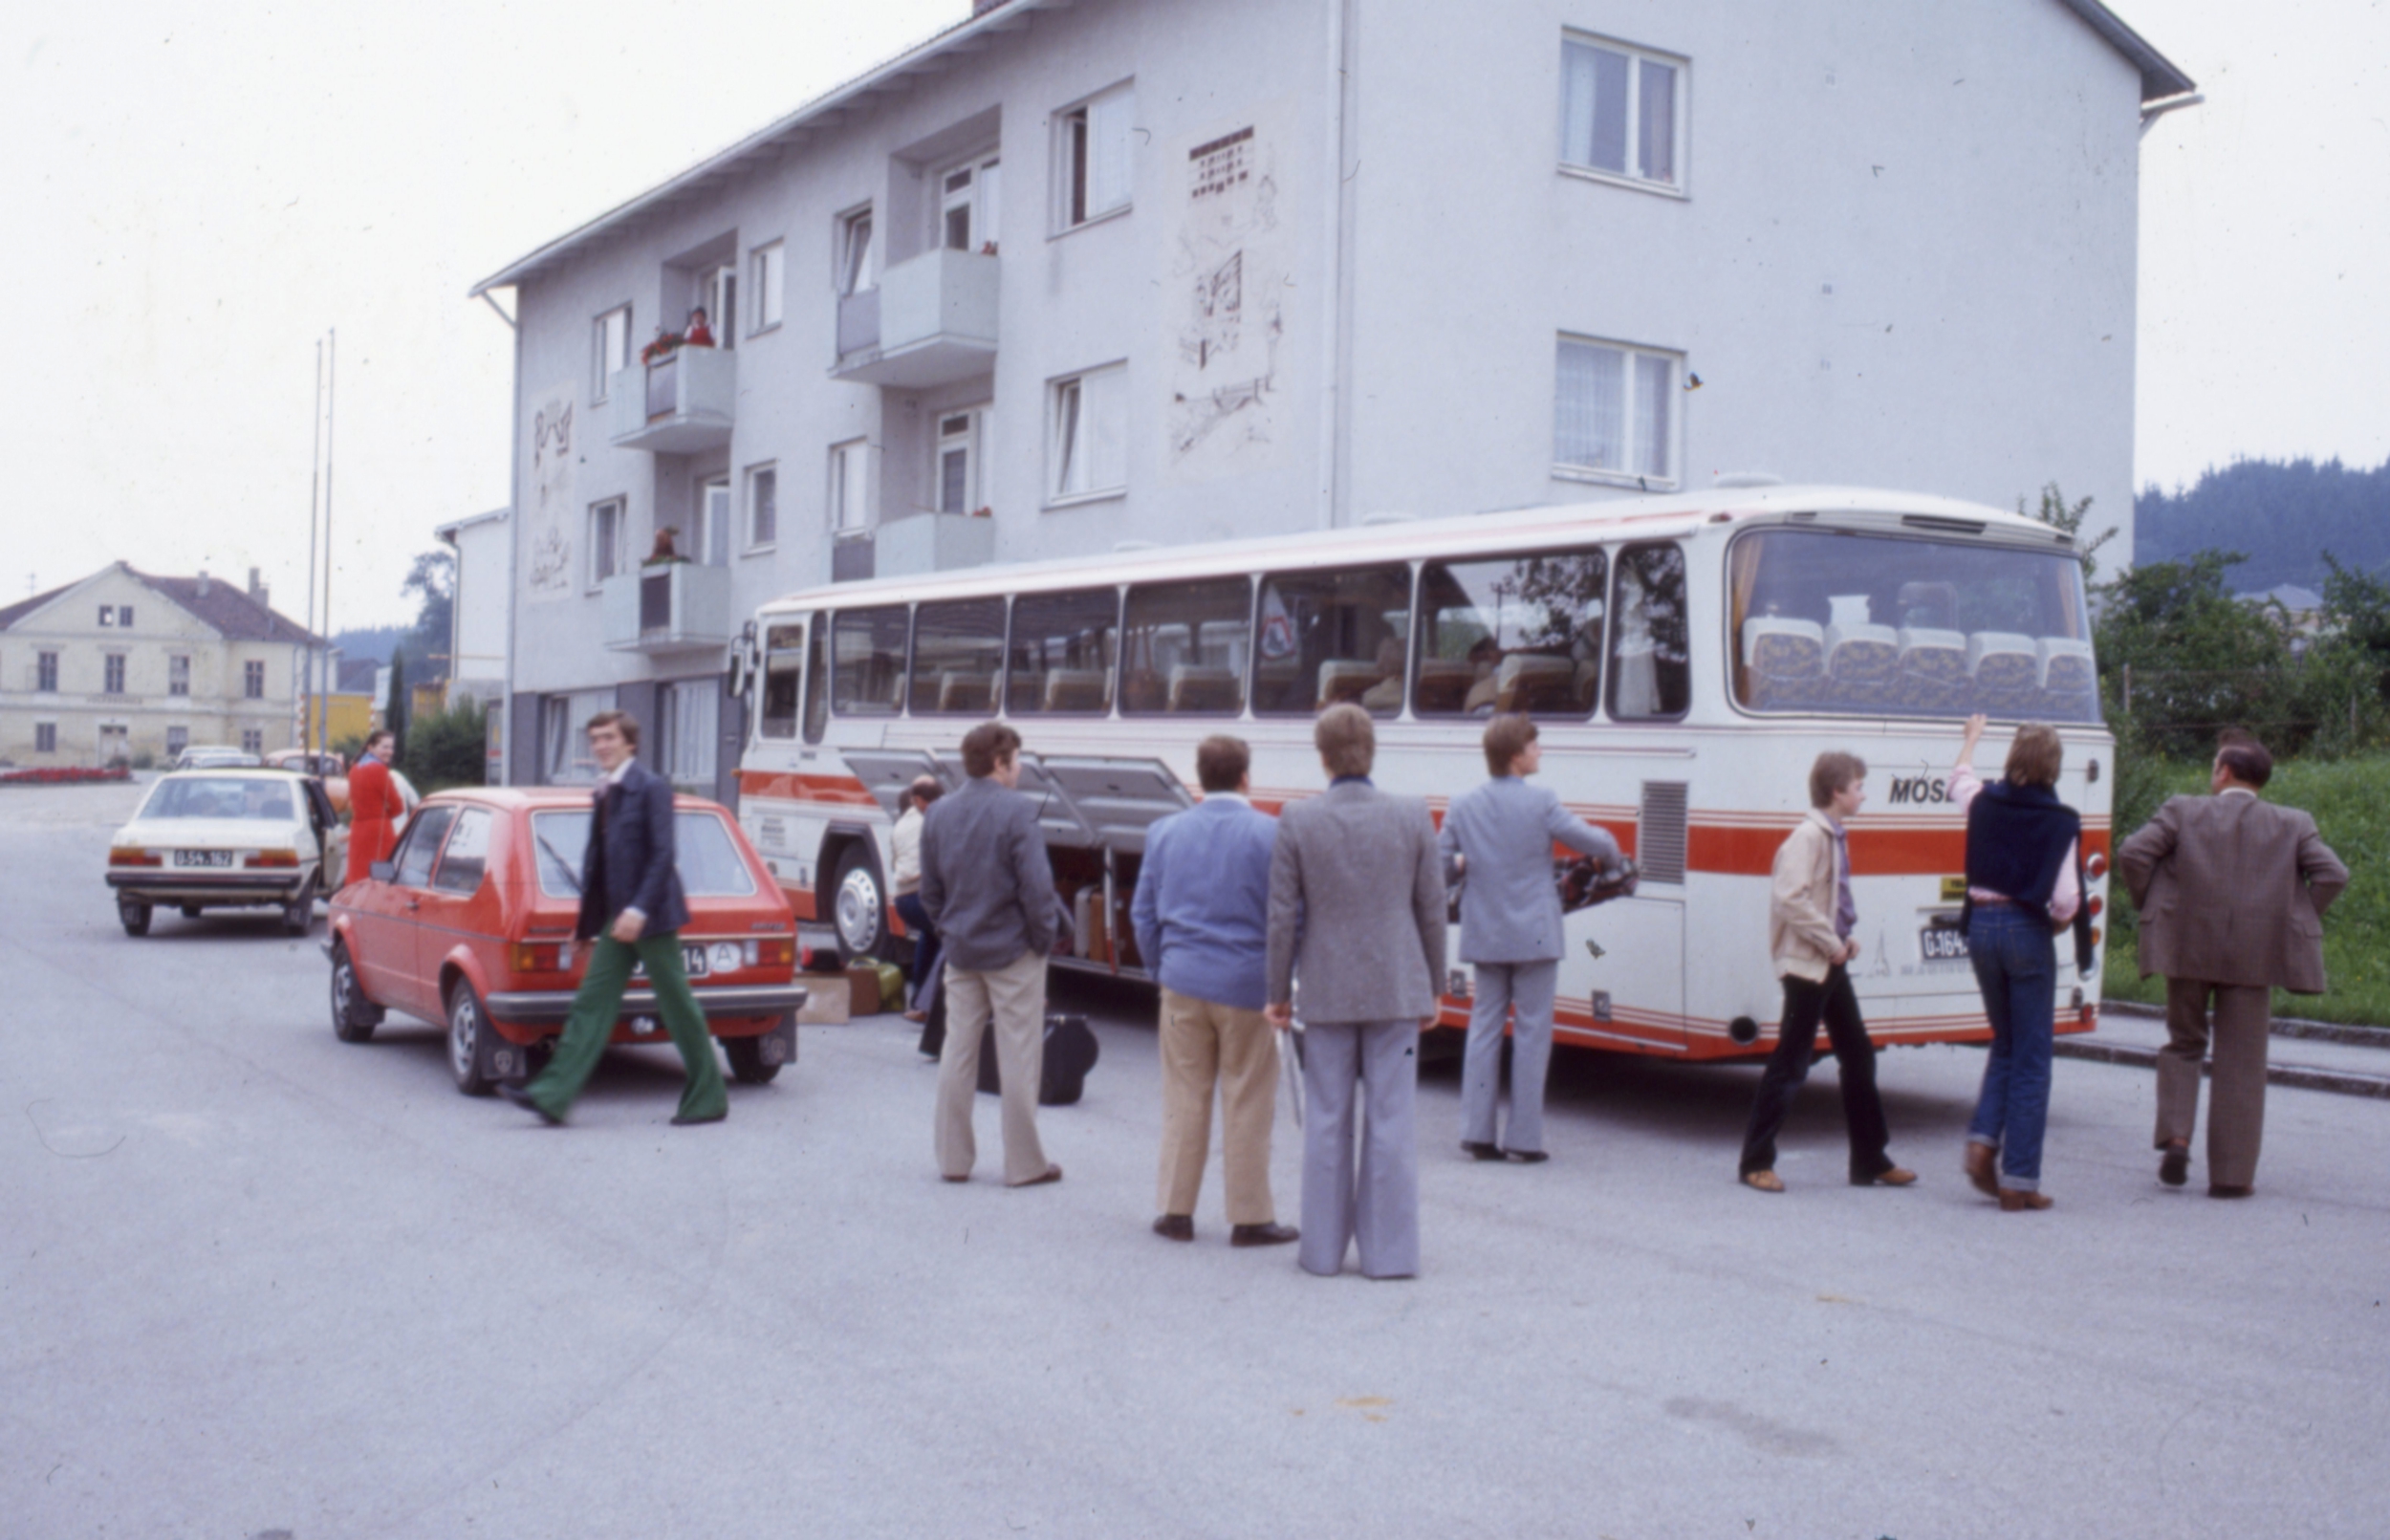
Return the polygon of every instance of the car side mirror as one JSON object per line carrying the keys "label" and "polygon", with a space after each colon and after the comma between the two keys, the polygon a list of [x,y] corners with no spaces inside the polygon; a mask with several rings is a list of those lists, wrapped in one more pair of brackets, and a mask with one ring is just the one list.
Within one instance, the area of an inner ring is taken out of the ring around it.
{"label": "car side mirror", "polygon": [[374,881],[389,882],[394,880],[397,869],[395,863],[387,860],[371,862],[369,868],[369,876]]}

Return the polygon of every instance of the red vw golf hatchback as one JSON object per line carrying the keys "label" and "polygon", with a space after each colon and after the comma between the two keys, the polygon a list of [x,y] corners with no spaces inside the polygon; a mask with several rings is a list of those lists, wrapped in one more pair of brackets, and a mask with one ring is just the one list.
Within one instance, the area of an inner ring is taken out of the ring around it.
{"label": "red vw golf hatchback", "polygon": [[[406,825],[390,861],[375,863],[370,878],[345,887],[331,901],[331,1007],[335,1032],[345,1041],[365,1042],[390,1009],[446,1028],[450,1068],[461,1092],[487,1095],[499,1080],[528,1078],[561,1030],[590,950],[572,938],[579,903],[578,879],[593,810],[587,790],[486,789],[443,792],[426,799]],[[795,1019],[806,994],[795,983],[795,923],[781,890],[728,813],[715,803],[684,796],[675,799],[677,859],[692,920],[681,936],[689,982],[739,1080],[765,1083],[796,1056]],[[668,1043],[643,975],[635,974],[612,1039],[618,1043]]]}

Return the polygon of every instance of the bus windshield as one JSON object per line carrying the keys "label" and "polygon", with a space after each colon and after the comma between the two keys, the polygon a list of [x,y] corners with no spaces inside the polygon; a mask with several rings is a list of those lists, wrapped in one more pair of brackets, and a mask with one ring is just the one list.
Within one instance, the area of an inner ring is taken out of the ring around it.
{"label": "bus windshield", "polygon": [[2079,562],[2074,555],[1968,543],[1805,530],[1771,530],[1745,534],[1732,548],[1733,689],[1738,704],[1752,710],[1881,716],[1960,716],[1978,711],[2004,718],[2095,724],[2099,706]]}

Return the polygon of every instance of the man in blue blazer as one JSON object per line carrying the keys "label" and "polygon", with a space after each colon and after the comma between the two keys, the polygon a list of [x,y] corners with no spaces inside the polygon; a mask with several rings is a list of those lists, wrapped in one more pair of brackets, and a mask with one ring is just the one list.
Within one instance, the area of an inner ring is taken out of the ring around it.
{"label": "man in blue blazer", "polygon": [[702,1010],[685,977],[678,933],[690,919],[676,863],[673,788],[636,761],[640,726],[628,712],[607,709],[591,717],[586,732],[600,773],[582,869],[576,940],[595,944],[561,1038],[547,1069],[527,1086],[501,1085],[503,1095],[552,1123],[562,1123],[612,1036],[634,963],[643,963],[656,993],[659,1013],[684,1061],[686,1076],[674,1125],[718,1122],[727,1116],[727,1093]]}
{"label": "man in blue blazer", "polygon": [[[1488,723],[1482,743],[1492,779],[1452,800],[1439,836],[1447,883],[1460,882],[1461,959],[1475,965],[1474,996],[1463,1074],[1464,1149],[1480,1160],[1544,1161],[1542,1110],[1552,1040],[1558,963],[1564,949],[1563,913],[1554,879],[1553,854],[1554,841],[1597,859],[1608,873],[1619,870],[1623,855],[1612,835],[1569,813],[1552,790],[1528,784],[1541,763],[1536,727],[1524,714],[1505,714]],[[1502,1042],[1508,1017],[1512,1040],[1510,1110],[1507,1137],[1497,1142],[1496,1120]]]}

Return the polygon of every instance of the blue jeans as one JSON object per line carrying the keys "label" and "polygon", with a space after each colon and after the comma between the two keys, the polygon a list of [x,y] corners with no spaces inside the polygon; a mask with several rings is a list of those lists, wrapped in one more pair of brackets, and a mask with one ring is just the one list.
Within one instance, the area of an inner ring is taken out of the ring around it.
{"label": "blue jeans", "polygon": [[1968,1139],[2001,1151],[2000,1186],[2020,1191],[2037,1191],[2052,1076],[2056,964],[2053,931],[2038,915],[2014,906],[1975,906],[1967,928],[1970,958],[1993,1034],[1979,1099],[1968,1132]]}
{"label": "blue jeans", "polygon": [[910,972],[907,1009],[925,1009],[921,1004],[923,988],[936,967],[940,951],[940,939],[917,892],[896,897],[893,906],[913,936],[915,943]]}

